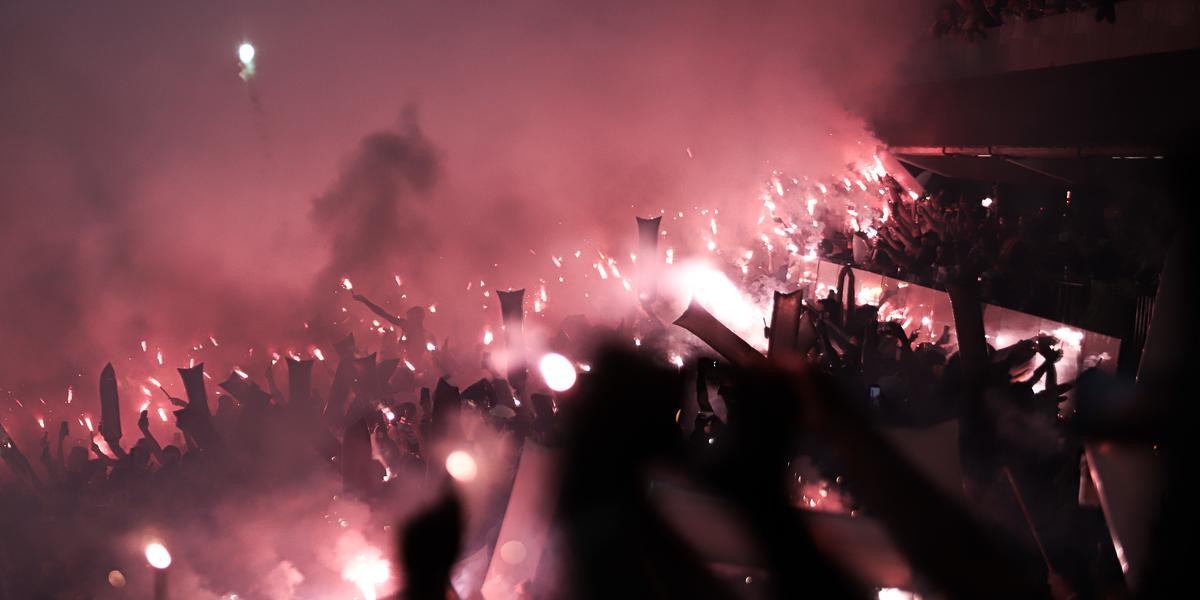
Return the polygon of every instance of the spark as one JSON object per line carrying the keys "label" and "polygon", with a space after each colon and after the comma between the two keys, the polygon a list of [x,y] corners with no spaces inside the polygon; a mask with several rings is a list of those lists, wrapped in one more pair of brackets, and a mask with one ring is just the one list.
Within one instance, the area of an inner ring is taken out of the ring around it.
{"label": "spark", "polygon": [[44,418],[40,417],[36,419],[40,428],[45,429],[45,423]]}
{"label": "spark", "polygon": [[406,367],[411,371],[416,371],[415,366],[408,360],[406,359],[403,361]]}
{"label": "spark", "polygon": [[436,305],[429,305],[428,309],[430,313],[436,313],[437,309]]}
{"label": "spark", "polygon": [[214,347],[219,347],[219,343],[218,342],[215,338],[214,336],[210,335],[209,338]]}
{"label": "spark", "polygon": [[141,340],[140,343],[141,348],[144,353],[147,349],[147,343],[145,340]]}
{"label": "spark", "polygon": [[483,335],[483,345],[489,345],[493,342],[494,336],[492,330],[489,328],[485,328]]}
{"label": "spark", "polygon": [[243,379],[248,379],[249,377],[250,376],[239,368],[235,366],[233,370],[237,375]]}
{"label": "spark", "polygon": [[986,208],[992,206],[993,202],[992,198],[988,197],[986,198],[985,198],[981,201],[981,205]]}
{"label": "spark", "polygon": [[426,345],[426,350],[432,352],[436,350],[436,349],[435,345],[431,342],[427,342]]}
{"label": "spark", "polygon": [[162,422],[167,422],[168,418],[167,414],[164,408],[158,406],[157,412]]}
{"label": "spark", "polygon": [[163,355],[161,350],[159,350],[156,355],[156,359],[157,363],[161,366],[163,363]]}
{"label": "spark", "polygon": [[162,385],[160,381],[153,377],[147,377],[148,381],[153,385],[157,387],[161,387]]}
{"label": "spark", "polygon": [[402,287],[403,284],[401,279],[399,275],[395,275],[394,278],[395,283],[396,282],[397,286]]}
{"label": "spark", "polygon": [[94,431],[91,417],[84,415],[84,424],[87,429],[90,433]]}
{"label": "spark", "polygon": [[353,285],[351,281],[348,277],[344,277],[341,282],[344,289],[349,290],[353,290]]}
{"label": "spark", "polygon": [[326,360],[325,359],[324,355],[320,348],[313,347],[312,353],[318,360],[322,361]]}
{"label": "spark", "polygon": [[67,404],[71,404],[73,400],[73,388],[70,386],[68,386],[67,399]]}

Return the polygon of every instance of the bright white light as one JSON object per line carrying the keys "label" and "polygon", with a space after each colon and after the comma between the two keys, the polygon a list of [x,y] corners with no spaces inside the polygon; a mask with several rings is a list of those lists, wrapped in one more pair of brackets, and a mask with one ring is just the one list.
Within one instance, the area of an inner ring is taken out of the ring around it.
{"label": "bright white light", "polygon": [[981,205],[986,208],[992,206],[993,202],[992,198],[988,197],[989,198],[985,198],[981,201]]}
{"label": "bright white light", "polygon": [[161,543],[155,542],[146,546],[145,553],[147,560],[151,566],[157,569],[165,569],[169,567],[172,561],[169,551]]}
{"label": "bright white light", "polygon": [[353,559],[343,568],[342,575],[343,579],[356,585],[366,600],[373,600],[377,599],[376,586],[386,583],[390,577],[390,564],[386,559],[379,557],[377,551],[370,554],[363,554]]}
{"label": "bright white light", "polygon": [[558,353],[548,353],[539,361],[539,369],[548,387],[554,391],[561,392],[569,389],[576,383],[577,375],[574,367],[568,359]]}
{"label": "bright white light", "polygon": [[477,475],[478,469],[475,461],[471,455],[463,451],[455,451],[448,454],[445,465],[447,472],[455,479],[461,482],[469,482],[474,480]]}
{"label": "bright white light", "polygon": [[878,600],[911,600],[917,597],[911,592],[910,592],[896,588],[883,588],[878,591]]}
{"label": "bright white light", "polygon": [[254,46],[249,43],[243,43],[238,48],[238,56],[241,63],[248,65],[253,61],[256,53]]}
{"label": "bright white light", "polygon": [[745,293],[718,268],[704,261],[690,260],[678,266],[668,274],[664,288],[678,298],[681,305],[685,306],[689,299],[694,299],[724,324],[758,350],[765,350],[767,346],[762,324],[769,321],[771,308],[768,300],[760,300]]}

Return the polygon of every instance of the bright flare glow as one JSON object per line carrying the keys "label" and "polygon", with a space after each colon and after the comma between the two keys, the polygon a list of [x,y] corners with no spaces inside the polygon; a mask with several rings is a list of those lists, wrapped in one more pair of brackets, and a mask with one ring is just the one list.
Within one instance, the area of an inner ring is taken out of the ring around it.
{"label": "bright flare glow", "polygon": [[539,369],[548,387],[557,392],[567,391],[576,383],[577,375],[574,367],[568,359],[558,353],[548,353],[539,361]]}
{"label": "bright flare glow", "polygon": [[345,290],[353,290],[353,284],[349,278],[343,278],[341,283]]}
{"label": "bright flare glow", "polygon": [[386,583],[390,577],[390,565],[387,560],[381,557],[376,552],[372,554],[363,554],[356,557],[343,568],[342,575],[343,579],[356,585],[366,600],[377,600],[376,586]]}
{"label": "bright flare glow", "polygon": [[917,597],[916,595],[910,592],[896,588],[883,588],[878,591],[877,596],[879,600],[911,600]]}
{"label": "bright flare glow", "polygon": [[161,543],[153,542],[146,546],[145,553],[146,558],[152,567],[159,569],[165,569],[169,567],[172,561],[172,558],[169,552]]}
{"label": "bright flare glow", "polygon": [[240,61],[244,64],[250,64],[254,59],[256,52],[254,46],[249,43],[243,43],[238,48],[238,56]]}
{"label": "bright flare glow", "polygon": [[770,319],[770,304],[766,301],[760,302],[746,294],[718,268],[704,261],[689,260],[676,267],[667,277],[666,286],[685,306],[689,298],[695,300],[729,328],[758,350],[766,350],[766,340],[762,325]]}
{"label": "bright flare glow", "polygon": [[992,198],[988,197],[989,198],[985,198],[981,201],[981,205],[986,208],[992,206],[993,202]]}
{"label": "bright flare glow", "polygon": [[490,328],[485,328],[483,335],[483,345],[489,345],[493,342],[494,338],[493,333]]}
{"label": "bright flare glow", "polygon": [[445,466],[448,473],[455,479],[461,482],[469,482],[474,480],[478,472],[478,468],[476,462],[471,455],[463,451],[454,451],[449,454],[446,459]]}

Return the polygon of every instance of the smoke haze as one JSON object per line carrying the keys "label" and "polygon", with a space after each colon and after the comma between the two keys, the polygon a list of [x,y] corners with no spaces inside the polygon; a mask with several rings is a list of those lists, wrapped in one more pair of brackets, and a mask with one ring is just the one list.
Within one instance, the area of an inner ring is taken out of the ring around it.
{"label": "smoke haze", "polygon": [[[10,432],[35,426],[17,402],[57,419],[97,412],[94,378],[106,360],[116,364],[124,398],[132,396],[131,380],[150,375],[175,383],[170,368],[207,360],[217,373],[264,358],[266,352],[331,344],[305,329],[305,323],[350,305],[338,282],[350,276],[358,290],[398,313],[415,304],[439,306],[431,329],[469,342],[480,323],[498,321],[498,307],[483,290],[549,287],[548,314],[603,313],[608,305],[585,275],[597,249],[624,260],[635,245],[634,216],[664,214],[665,242],[682,255],[703,245],[671,217],[694,207],[722,210],[722,239],[737,240],[752,230],[754,213],[739,214],[775,169],[821,177],[875,146],[859,120],[841,110],[846,98],[880,83],[926,20],[927,11],[880,2],[533,2],[409,2],[344,6],[314,2],[160,4],[154,3],[5,4],[0,15],[0,278],[6,290],[0,299],[0,404]],[[257,45],[257,76],[248,84],[237,77],[236,47],[245,39]],[[64,406],[67,385],[83,391],[73,407]],[[551,257],[582,262],[556,271]]]}

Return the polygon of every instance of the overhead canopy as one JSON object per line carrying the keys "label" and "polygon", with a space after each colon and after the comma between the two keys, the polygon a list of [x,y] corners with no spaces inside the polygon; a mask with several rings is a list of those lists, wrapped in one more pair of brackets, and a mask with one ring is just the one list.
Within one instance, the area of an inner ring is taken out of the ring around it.
{"label": "overhead canopy", "polygon": [[1012,182],[1068,183],[1116,176],[1151,177],[1167,162],[1153,157],[1170,156],[1180,144],[1191,143],[1200,125],[1200,83],[1194,73],[1200,73],[1200,48],[1172,53],[1146,55],[1052,68],[1004,73],[980,77],[904,85],[883,90],[856,108],[901,161],[950,176]]}
{"label": "overhead canopy", "polygon": [[1197,109],[1200,104],[1200,49],[1164,54],[1154,54],[1053,68],[1005,73],[982,77],[908,85],[882,90],[859,108],[880,138],[890,146],[942,146],[985,147],[990,146],[1078,148],[1083,147],[1169,147],[1200,124]]}

